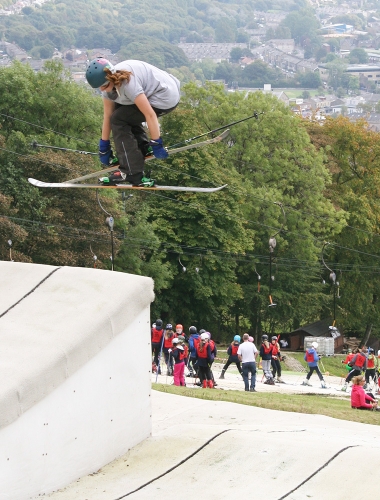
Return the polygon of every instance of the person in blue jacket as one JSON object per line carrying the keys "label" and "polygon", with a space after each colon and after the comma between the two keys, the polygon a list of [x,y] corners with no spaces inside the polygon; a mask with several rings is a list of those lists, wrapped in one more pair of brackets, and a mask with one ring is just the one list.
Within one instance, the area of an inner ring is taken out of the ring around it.
{"label": "person in blue jacket", "polygon": [[197,357],[196,348],[199,341],[199,335],[195,326],[190,326],[189,330],[189,334],[190,334],[188,342],[189,350],[189,364],[190,376],[195,376],[197,373]]}
{"label": "person in blue jacket", "polygon": [[307,349],[304,356],[304,360],[308,363],[309,371],[306,377],[305,381],[302,382],[302,386],[303,385],[311,386],[312,385],[309,381],[312,374],[315,371],[320,379],[322,388],[327,388],[326,384],[323,378],[323,376],[319,369],[318,364],[320,358],[317,352],[318,344],[317,342],[313,342],[311,348]]}

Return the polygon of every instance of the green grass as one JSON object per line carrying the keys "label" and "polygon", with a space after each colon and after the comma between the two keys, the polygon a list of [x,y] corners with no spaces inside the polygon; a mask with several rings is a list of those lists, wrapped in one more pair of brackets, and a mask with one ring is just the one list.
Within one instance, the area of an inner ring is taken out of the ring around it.
{"label": "green grass", "polygon": [[167,393],[213,401],[222,401],[270,409],[277,410],[310,414],[318,414],[328,416],[333,418],[375,425],[380,425],[380,413],[371,411],[361,411],[351,409],[349,399],[333,397],[327,395],[297,394],[282,394],[269,392],[247,393],[244,391],[230,391],[204,389],[193,389],[185,387],[179,387],[172,385],[157,384],[153,383],[151,387],[155,390]]}
{"label": "green grass", "polygon": [[[303,90],[304,89],[284,89],[285,94],[289,97],[287,98],[301,98]],[[314,97],[319,95],[321,93],[317,90],[313,89],[308,89],[308,91],[311,97]]]}

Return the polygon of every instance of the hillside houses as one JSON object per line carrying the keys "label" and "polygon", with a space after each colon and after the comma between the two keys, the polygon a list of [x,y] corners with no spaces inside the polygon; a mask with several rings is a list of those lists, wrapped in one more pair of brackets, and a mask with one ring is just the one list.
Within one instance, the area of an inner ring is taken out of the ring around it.
{"label": "hillside houses", "polygon": [[181,43],[177,46],[183,50],[185,54],[190,61],[195,61],[200,62],[206,59],[211,60],[216,63],[219,63],[223,61],[229,61],[232,48],[248,49],[247,43]]}
{"label": "hillside houses", "polygon": [[307,60],[300,56],[285,52],[284,51],[274,47],[275,41],[274,39],[270,46],[266,46],[262,52],[263,61],[273,67],[277,67],[286,73],[295,73],[300,72],[302,73],[318,71],[318,65],[315,61]]}

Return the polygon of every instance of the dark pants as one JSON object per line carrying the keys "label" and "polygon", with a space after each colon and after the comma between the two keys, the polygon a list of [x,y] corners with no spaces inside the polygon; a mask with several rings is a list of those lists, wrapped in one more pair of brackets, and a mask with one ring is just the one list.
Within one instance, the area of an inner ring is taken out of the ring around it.
{"label": "dark pants", "polygon": [[158,366],[161,347],[161,343],[152,343],[152,351],[154,363]]}
{"label": "dark pants", "polygon": [[375,373],[376,373],[374,368],[372,369],[367,369],[365,372],[365,380],[368,385],[370,377],[374,380],[375,380]]}
{"label": "dark pants", "polygon": [[322,373],[320,371],[318,366],[311,366],[313,367],[309,367],[309,372],[306,377],[307,380],[309,380],[314,371],[316,372],[320,380],[322,381],[323,379]]}
{"label": "dark pants", "polygon": [[[140,176],[140,179],[132,179],[135,180],[141,180],[144,168],[144,156],[143,151],[149,143],[148,137],[142,124],[146,119],[144,115],[136,105],[121,105],[116,103],[114,112],[111,117],[111,127],[117,156],[120,165],[120,169],[129,176]],[[176,106],[167,110],[153,109],[158,117],[166,114],[175,109]]]}
{"label": "dark pants", "polygon": [[247,363],[242,363],[242,373],[245,386],[245,391],[249,391],[249,373],[251,373],[251,389],[255,389],[256,377],[256,363],[254,362],[245,362]]}
{"label": "dark pants", "polygon": [[281,376],[281,364],[279,359],[274,359],[272,358],[271,362],[273,377],[275,378],[277,373],[277,377],[280,378]]}
{"label": "dark pants", "polygon": [[356,369],[352,369],[347,376],[345,380],[346,383],[349,383],[353,377],[361,374],[361,370]]}
{"label": "dark pants", "polygon": [[192,370],[195,375],[197,375],[198,367],[197,359],[194,357],[190,357],[190,360],[189,365],[193,366],[192,367]]}
{"label": "dark pants", "polygon": [[240,361],[237,361],[229,357],[227,361],[222,370],[222,372],[225,372],[232,363],[235,363],[237,367],[240,374],[242,374],[242,370]]}
{"label": "dark pants", "polygon": [[208,365],[206,366],[198,366],[198,374],[200,381],[201,382],[203,382],[205,380],[212,380],[212,374]]}

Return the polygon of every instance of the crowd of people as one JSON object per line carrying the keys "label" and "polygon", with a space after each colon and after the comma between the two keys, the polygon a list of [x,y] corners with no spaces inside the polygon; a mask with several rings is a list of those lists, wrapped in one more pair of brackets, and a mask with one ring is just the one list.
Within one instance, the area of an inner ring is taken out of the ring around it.
{"label": "crowd of people", "polygon": [[[191,326],[186,336],[182,324],[177,324],[174,329],[172,324],[166,324],[165,329],[160,318],[152,326],[152,371],[161,374],[161,359],[166,364],[166,374],[173,377],[174,386],[186,386],[185,375],[195,378],[195,384],[205,388],[213,388],[217,386],[212,369],[213,364],[217,355],[217,347],[211,336],[210,332]],[[273,385],[277,382],[283,383],[281,376],[281,363],[285,358],[281,353],[280,340],[278,336],[272,336],[270,341],[268,335],[263,334],[261,338],[261,345],[259,349],[255,346],[254,338],[245,333],[242,340],[240,335],[235,335],[227,350],[228,357],[222,368],[219,379],[224,379],[227,371],[231,364],[235,364],[244,382],[245,391],[256,392],[256,377],[258,364],[262,369],[264,384]],[[347,390],[349,384],[352,380],[351,401],[351,407],[357,409],[371,409],[379,411],[376,398],[372,392],[365,392],[371,385],[371,380],[374,387],[373,392],[380,394],[380,350],[376,358],[373,348],[362,347],[353,351],[349,350],[346,357],[342,362],[346,367],[348,372],[343,390]],[[322,388],[328,388],[319,366],[321,356],[317,353],[318,343],[313,341],[311,345],[306,351],[304,357],[309,369],[305,379],[301,384],[311,386],[310,379],[314,371],[319,378]]]}
{"label": "crowd of people", "polygon": [[[200,380],[196,383],[204,388],[214,388],[217,384],[213,375],[212,366],[217,355],[217,348],[215,342],[211,339],[211,334],[203,329],[198,330],[195,326],[190,326],[188,335],[185,335],[182,324],[177,324],[174,329],[172,324],[166,324],[165,329],[160,318],[152,326],[152,371],[161,374],[161,358],[165,362],[167,376],[173,376],[175,386],[186,386],[185,374]],[[260,356],[266,384],[273,385],[277,382],[282,383],[281,374],[281,363],[282,357],[277,336],[272,336],[270,343],[267,335],[262,335],[262,344],[259,350],[255,346],[253,337],[244,334],[242,344],[240,335],[235,335],[227,350],[228,358],[222,369],[219,379],[223,379],[226,372],[231,364],[236,364],[238,370],[244,381],[246,391],[255,391],[256,371],[256,358]],[[249,387],[249,373],[251,383]]]}

